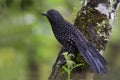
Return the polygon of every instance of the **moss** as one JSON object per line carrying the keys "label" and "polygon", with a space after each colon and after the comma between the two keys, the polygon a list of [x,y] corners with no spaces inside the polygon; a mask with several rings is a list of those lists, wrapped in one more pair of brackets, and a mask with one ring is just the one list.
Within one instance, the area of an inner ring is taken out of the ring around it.
{"label": "moss", "polygon": [[83,64],[75,69],[75,70],[79,71],[83,71],[87,69],[88,69],[89,66],[82,56],[81,57],[80,53],[77,53],[77,54],[73,60],[74,62],[75,60],[76,64]]}
{"label": "moss", "polygon": [[[72,70],[77,68],[77,70],[81,70],[79,71],[84,70],[88,68],[88,66],[86,62],[82,56],[81,57],[80,53],[76,53],[76,55],[72,54],[73,53],[67,54],[69,53],[63,53],[64,56],[66,60],[66,64],[63,65],[65,71],[67,72],[71,71],[69,72],[73,71]],[[79,65],[79,66],[78,67],[78,65]],[[67,70],[68,70],[69,71],[67,71]]]}

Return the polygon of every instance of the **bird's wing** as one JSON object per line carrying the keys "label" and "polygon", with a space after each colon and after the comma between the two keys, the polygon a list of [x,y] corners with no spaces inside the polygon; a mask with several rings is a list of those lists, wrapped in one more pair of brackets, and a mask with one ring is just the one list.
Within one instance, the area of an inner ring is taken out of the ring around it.
{"label": "bird's wing", "polygon": [[107,73],[106,64],[108,63],[106,61],[99,53],[93,46],[93,45],[88,42],[84,42],[82,43],[79,41],[74,41],[79,51],[86,61],[91,67],[93,70],[100,74],[105,73]]}

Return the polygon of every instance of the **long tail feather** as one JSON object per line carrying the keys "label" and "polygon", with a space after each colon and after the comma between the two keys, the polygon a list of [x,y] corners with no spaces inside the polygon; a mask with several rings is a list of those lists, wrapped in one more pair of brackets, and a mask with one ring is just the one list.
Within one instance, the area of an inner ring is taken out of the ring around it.
{"label": "long tail feather", "polygon": [[78,43],[76,44],[79,51],[86,61],[91,67],[93,70],[100,74],[105,73],[107,73],[107,69],[106,66],[107,62],[106,61],[102,56],[103,55],[100,55],[98,51],[92,46],[93,45],[88,42],[86,43],[83,45],[82,45]]}

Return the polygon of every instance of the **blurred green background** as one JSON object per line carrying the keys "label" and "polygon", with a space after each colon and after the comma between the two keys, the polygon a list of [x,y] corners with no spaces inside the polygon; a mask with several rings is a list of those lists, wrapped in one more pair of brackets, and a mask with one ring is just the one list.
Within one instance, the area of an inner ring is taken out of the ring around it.
{"label": "blurred green background", "polygon": [[[58,53],[60,49],[60,45],[55,38],[52,32],[50,25],[48,21],[45,17],[40,14],[50,9],[55,9],[59,11],[64,17],[66,19],[70,22],[73,23],[75,18],[75,15],[80,8],[82,4],[81,0],[31,0],[0,0],[0,80],[47,80]],[[119,77],[120,71],[120,33],[119,35],[120,29],[120,22],[119,24],[120,18],[120,9],[117,13],[116,18],[111,36],[104,55],[108,62],[108,66],[109,72],[107,75],[102,75],[95,77],[95,80],[120,80],[120,75]]]}

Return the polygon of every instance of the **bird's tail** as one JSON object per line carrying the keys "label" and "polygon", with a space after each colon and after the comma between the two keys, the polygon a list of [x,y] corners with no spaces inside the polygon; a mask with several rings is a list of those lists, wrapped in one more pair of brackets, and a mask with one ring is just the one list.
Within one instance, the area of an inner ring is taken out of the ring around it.
{"label": "bird's tail", "polygon": [[91,67],[94,71],[98,73],[98,74],[107,73],[106,63],[107,65],[107,63],[103,56],[100,54],[99,53],[93,46],[93,45],[88,42],[83,45],[79,44],[76,44],[79,51],[86,61]]}

